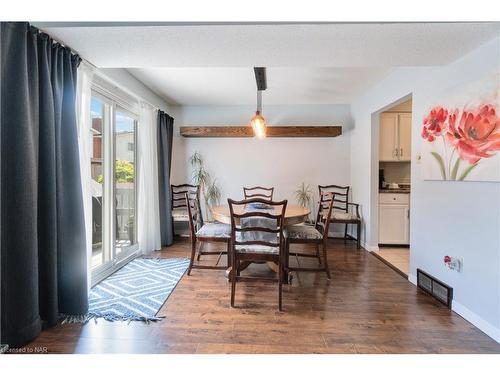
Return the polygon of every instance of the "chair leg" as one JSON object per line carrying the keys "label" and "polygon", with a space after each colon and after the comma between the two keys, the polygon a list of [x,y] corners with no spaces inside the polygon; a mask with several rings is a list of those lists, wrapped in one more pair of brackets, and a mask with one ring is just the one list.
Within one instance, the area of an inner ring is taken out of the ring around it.
{"label": "chair leg", "polygon": [[189,265],[187,275],[190,275],[194,261],[194,259],[196,251],[196,241],[194,240],[192,241],[191,250],[190,262]]}
{"label": "chair leg", "polygon": [[317,259],[318,257],[318,262],[321,267],[322,263],[321,258],[319,247],[319,244],[316,243],[315,245],[316,255]]}
{"label": "chair leg", "polygon": [[284,246],[283,268],[283,281],[286,283],[288,283],[288,278],[289,258],[289,243],[287,239],[285,239]]}
{"label": "chair leg", "polygon": [[359,223],[356,224],[357,228],[357,249],[360,249],[361,248],[360,244],[361,238],[361,224]]}
{"label": "chair leg", "polygon": [[347,239],[348,225],[346,222],[345,226],[344,237],[344,245],[346,245],[347,241]]}
{"label": "chair leg", "polygon": [[197,261],[200,261],[200,258],[202,254],[203,242],[201,242],[199,247],[197,257]]}
{"label": "chair leg", "polygon": [[232,263],[231,278],[231,307],[234,307],[235,296],[236,276],[236,254],[232,254],[231,259]]}
{"label": "chair leg", "polygon": [[283,259],[280,259],[279,262],[278,281],[278,297],[279,311],[283,311],[282,304],[282,294],[283,274]]}
{"label": "chair leg", "polygon": [[323,242],[323,248],[324,264],[324,268],[327,275],[327,277],[330,281],[331,277],[328,264],[327,253],[327,249],[326,242]]}
{"label": "chair leg", "polygon": [[231,242],[232,241],[228,240],[227,245],[227,267],[229,268],[231,265]]}

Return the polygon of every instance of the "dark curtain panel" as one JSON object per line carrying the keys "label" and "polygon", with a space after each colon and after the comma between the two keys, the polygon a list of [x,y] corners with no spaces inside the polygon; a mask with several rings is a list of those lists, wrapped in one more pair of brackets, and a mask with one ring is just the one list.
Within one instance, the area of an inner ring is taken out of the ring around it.
{"label": "dark curtain panel", "polygon": [[171,213],[171,201],[170,178],[172,151],[173,129],[174,118],[161,111],[158,111],[158,142],[159,194],[160,216],[160,222],[161,242],[162,246],[170,246],[173,242],[173,225]]}
{"label": "dark curtain panel", "polygon": [[85,233],[76,125],[75,98],[77,67],[81,58],[26,23],[1,23],[1,148],[1,297],[2,301],[1,330],[1,342],[14,347],[23,345],[37,336],[42,326],[56,324],[60,314],[85,314],[88,308]]}

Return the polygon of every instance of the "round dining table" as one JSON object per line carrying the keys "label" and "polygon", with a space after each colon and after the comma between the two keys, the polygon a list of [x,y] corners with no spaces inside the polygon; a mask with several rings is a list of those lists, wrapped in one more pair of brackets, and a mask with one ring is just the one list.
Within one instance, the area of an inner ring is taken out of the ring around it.
{"label": "round dining table", "polygon": [[[285,226],[299,224],[305,222],[311,212],[309,209],[298,205],[287,205],[285,213]],[[228,205],[221,205],[217,206],[213,206],[211,209],[212,216],[215,221],[226,224],[231,224],[231,219],[230,210]],[[244,207],[240,206],[235,206],[235,213],[239,214],[243,214],[245,211]],[[268,266],[275,272],[278,272],[278,266],[272,262],[267,262]],[[252,262],[245,262],[240,265],[240,271],[241,271],[248,267]],[[280,214],[280,207],[275,207],[273,214],[278,215]],[[231,267],[226,272],[226,277],[230,279]]]}

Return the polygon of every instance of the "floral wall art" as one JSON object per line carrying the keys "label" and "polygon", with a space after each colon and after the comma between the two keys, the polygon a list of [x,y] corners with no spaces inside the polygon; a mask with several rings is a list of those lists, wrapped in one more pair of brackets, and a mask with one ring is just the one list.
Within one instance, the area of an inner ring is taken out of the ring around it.
{"label": "floral wall art", "polygon": [[446,95],[433,106],[426,111],[421,128],[421,135],[423,139],[422,158],[423,170],[423,178],[429,180],[476,181],[491,181],[500,182],[500,133],[499,74],[495,74],[468,85],[461,85]]}

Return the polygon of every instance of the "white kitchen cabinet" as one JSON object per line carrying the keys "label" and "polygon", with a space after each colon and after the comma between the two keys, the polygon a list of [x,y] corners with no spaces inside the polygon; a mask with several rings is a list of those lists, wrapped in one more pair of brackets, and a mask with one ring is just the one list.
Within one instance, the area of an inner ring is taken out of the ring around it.
{"label": "white kitchen cabinet", "polygon": [[411,113],[382,113],[380,116],[379,149],[379,161],[411,161]]}
{"label": "white kitchen cabinet", "polygon": [[386,244],[409,245],[409,194],[393,194],[381,193],[379,197],[379,244]]}
{"label": "white kitchen cabinet", "polygon": [[379,150],[379,161],[391,161],[396,160],[396,154],[397,134],[398,118],[397,114],[393,113],[383,113],[380,118],[380,128],[379,137],[380,141]]}
{"label": "white kitchen cabinet", "polygon": [[398,127],[399,137],[399,149],[398,156],[400,161],[411,161],[411,124],[412,118],[411,113],[403,113],[399,115]]}

